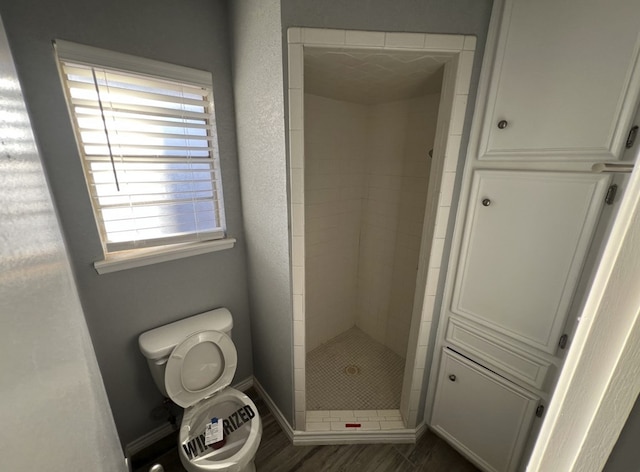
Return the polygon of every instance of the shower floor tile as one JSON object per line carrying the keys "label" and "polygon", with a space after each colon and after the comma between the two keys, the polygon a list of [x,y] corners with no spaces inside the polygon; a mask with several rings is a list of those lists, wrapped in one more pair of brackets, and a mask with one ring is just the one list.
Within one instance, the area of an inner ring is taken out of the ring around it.
{"label": "shower floor tile", "polygon": [[307,354],[306,363],[306,410],[378,410],[399,408],[403,379],[405,360],[388,348],[372,339],[355,326],[339,335]]}

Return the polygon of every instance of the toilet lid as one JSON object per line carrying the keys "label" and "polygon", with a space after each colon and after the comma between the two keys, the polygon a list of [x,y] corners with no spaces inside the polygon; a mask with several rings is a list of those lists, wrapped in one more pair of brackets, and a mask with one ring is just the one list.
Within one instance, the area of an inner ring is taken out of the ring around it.
{"label": "toilet lid", "polygon": [[165,373],[165,386],[169,397],[177,404],[184,408],[189,407],[221,390],[230,384],[235,374],[237,363],[237,352],[231,338],[224,333],[216,331],[200,331],[189,336],[174,348],[167,362]]}

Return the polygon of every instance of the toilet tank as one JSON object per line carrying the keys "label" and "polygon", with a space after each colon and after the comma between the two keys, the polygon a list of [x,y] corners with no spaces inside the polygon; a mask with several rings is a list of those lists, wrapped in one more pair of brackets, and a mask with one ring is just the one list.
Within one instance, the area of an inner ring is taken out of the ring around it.
{"label": "toilet tank", "polygon": [[168,358],[175,347],[190,335],[202,331],[209,330],[223,332],[230,336],[233,325],[231,313],[225,308],[219,308],[199,314],[147,331],[139,336],[139,346],[142,353],[146,358],[154,380],[157,386],[163,395],[167,395],[164,378],[165,369]]}

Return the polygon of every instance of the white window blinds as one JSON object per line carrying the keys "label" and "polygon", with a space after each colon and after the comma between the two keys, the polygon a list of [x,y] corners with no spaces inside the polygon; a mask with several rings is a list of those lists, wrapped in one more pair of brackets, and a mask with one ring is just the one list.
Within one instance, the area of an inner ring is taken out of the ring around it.
{"label": "white window blinds", "polygon": [[[78,55],[65,54],[66,49],[56,44],[60,68],[94,211],[107,253],[137,248],[224,238],[225,234],[224,209],[213,107],[212,86],[176,80],[181,68],[171,71],[170,78],[94,64],[85,59],[94,48],[83,48],[82,61],[67,59]],[[132,64],[131,56],[121,55]],[[146,61],[156,66],[155,61]]]}

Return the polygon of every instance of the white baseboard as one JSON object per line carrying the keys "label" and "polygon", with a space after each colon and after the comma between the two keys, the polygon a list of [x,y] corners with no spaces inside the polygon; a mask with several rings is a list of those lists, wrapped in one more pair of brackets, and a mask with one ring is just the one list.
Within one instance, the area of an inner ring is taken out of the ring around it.
{"label": "white baseboard", "polygon": [[[421,423],[416,429],[409,429],[381,431],[344,431],[322,432],[294,431],[292,427],[258,380],[253,377],[249,377],[231,386],[236,390],[245,391],[252,387],[255,388],[289,440],[295,445],[322,445],[355,444],[398,443],[415,443],[427,430],[427,423]],[[174,429],[171,424],[165,423],[126,445],[125,448],[126,456],[130,457],[172,433]]]}
{"label": "white baseboard", "polygon": [[[171,424],[167,422],[129,443],[125,447],[125,452],[127,457],[131,457],[141,451],[175,431]],[[251,376],[233,385],[232,388],[244,392],[254,385],[254,378]]]}
{"label": "white baseboard", "polygon": [[249,389],[254,386],[254,380],[253,376],[251,376],[231,386],[231,388],[233,388],[240,391],[245,392]]}
{"label": "white baseboard", "polygon": [[141,451],[174,432],[175,430],[171,424],[167,422],[129,443],[125,447],[125,451],[126,457],[131,457]]}
{"label": "white baseboard", "polygon": [[287,437],[291,441],[295,444],[294,439],[294,430],[288,422],[282,413],[264,389],[257,379],[256,380],[254,376],[253,381],[253,385],[259,394]]}

